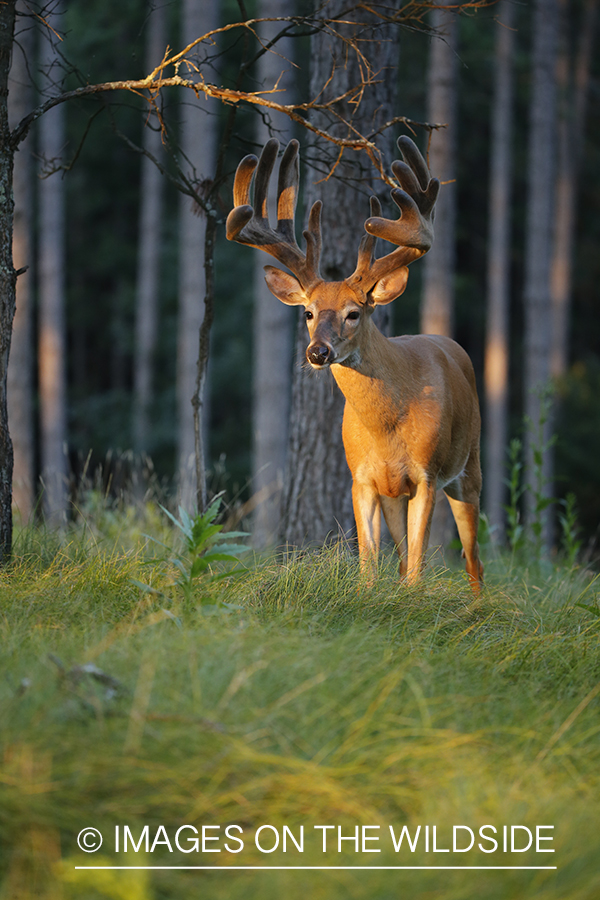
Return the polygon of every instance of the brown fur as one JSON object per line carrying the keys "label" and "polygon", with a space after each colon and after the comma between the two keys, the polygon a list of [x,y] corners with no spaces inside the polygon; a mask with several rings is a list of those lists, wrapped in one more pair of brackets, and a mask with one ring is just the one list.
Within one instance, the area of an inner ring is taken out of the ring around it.
{"label": "brown fur", "polygon": [[[336,381],[346,399],[343,424],[343,441],[353,480],[353,501],[362,565],[369,566],[377,560],[380,527],[379,516],[382,510],[401,559],[401,571],[412,582],[419,578],[423,566],[437,489],[444,488],[456,521],[473,590],[479,591],[483,573],[477,542],[481,477],[479,457],[480,415],[472,363],[463,349],[448,337],[424,335],[384,338],[370,318],[379,295],[379,302],[390,302],[376,287],[366,299],[359,289],[345,282],[317,284],[307,295],[291,275],[267,266],[267,284],[283,302],[305,305],[310,339],[306,357],[315,369],[330,365]],[[313,352],[320,349],[330,354],[325,362],[315,365]]]}

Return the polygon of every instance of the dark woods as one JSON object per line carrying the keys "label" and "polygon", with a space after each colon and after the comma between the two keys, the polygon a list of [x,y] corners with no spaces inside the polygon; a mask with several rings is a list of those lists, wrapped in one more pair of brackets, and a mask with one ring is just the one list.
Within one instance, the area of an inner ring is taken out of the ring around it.
{"label": "dark woods", "polygon": [[[600,426],[600,328],[596,305],[600,143],[596,0],[465,4],[459,15],[413,3],[383,4],[294,4],[297,19],[226,28],[245,19],[290,17],[290,2],[258,0],[255,4],[84,0],[18,8],[9,87],[10,137],[0,108],[4,163],[15,153],[14,267],[20,269],[9,375],[9,420],[15,451],[14,501],[23,520],[39,513],[58,524],[77,513],[72,501],[102,466],[97,487],[142,501],[148,489],[191,505],[224,488],[232,517],[252,522],[257,544],[323,539],[338,527],[351,528],[348,479],[339,437],[341,402],[329,379],[310,377],[292,350],[295,317],[263,289],[261,255],[225,242],[223,222],[231,206],[231,177],[238,160],[274,134],[284,143],[297,136],[306,168],[304,210],[319,196],[324,200],[324,261],[330,278],[351,273],[373,191],[392,215],[387,184],[396,136],[412,134],[444,184],[431,259],[412,268],[409,289],[387,310],[387,334],[446,330],[464,346],[475,363],[484,422],[484,508],[502,540],[508,441],[521,439],[524,481],[539,499],[574,492],[588,543],[596,538],[600,511],[600,479],[595,464]],[[71,97],[34,120],[16,150],[14,129],[35,109],[67,92]],[[2,258],[4,354],[12,316],[10,268]],[[0,474],[5,496],[3,547],[10,547],[6,510],[10,449],[0,445]],[[219,32],[159,72],[150,86],[142,79],[201,35]],[[191,82],[213,85],[214,91],[191,90]],[[5,255],[9,224],[0,218]],[[551,521],[544,525],[547,544],[553,542]],[[3,46],[4,78],[11,48]]]}

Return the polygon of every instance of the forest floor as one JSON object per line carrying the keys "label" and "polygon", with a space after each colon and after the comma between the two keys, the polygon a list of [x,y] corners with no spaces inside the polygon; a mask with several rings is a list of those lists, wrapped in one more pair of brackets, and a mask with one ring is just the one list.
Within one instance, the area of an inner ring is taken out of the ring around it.
{"label": "forest floor", "polygon": [[342,544],[304,555],[247,559],[242,574],[222,579],[198,576],[191,591],[177,586],[178,570],[169,551],[143,536],[149,531],[169,547],[176,538],[156,509],[141,523],[124,511],[58,537],[28,528],[17,537],[14,563],[0,573],[0,897],[153,900],[161,898],[399,898],[449,900],[592,900],[600,895],[600,582],[589,570],[519,564],[485,552],[486,588],[475,600],[462,573],[432,569],[418,588],[399,584],[391,558],[371,585],[362,582],[354,559]]}

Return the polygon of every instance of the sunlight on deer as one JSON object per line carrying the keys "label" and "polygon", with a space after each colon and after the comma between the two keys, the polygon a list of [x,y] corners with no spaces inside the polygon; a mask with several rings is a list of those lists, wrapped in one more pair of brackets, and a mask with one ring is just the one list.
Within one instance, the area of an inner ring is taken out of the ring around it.
{"label": "sunlight on deer", "polygon": [[[251,154],[238,165],[234,187],[234,207],[227,219],[227,239],[262,249],[283,264],[294,274],[266,265],[266,285],[284,304],[304,306],[310,340],[305,355],[313,369],[330,369],[346,400],[343,422],[343,438],[347,461],[353,477],[352,494],[362,568],[376,566],[382,512],[400,557],[400,571],[411,583],[421,578],[438,487],[444,489],[456,521],[471,586],[478,593],[483,575],[477,539],[481,482],[480,455],[480,413],[472,364],[466,352],[449,337],[428,335],[385,338],[370,319],[376,306],[390,303],[404,292],[408,277],[407,265],[428,252],[433,240],[433,215],[439,187],[412,139],[402,136],[397,142],[404,159],[392,162],[392,170],[400,186],[390,193],[401,214],[398,220],[382,219],[380,201],[371,197],[371,217],[366,220],[355,272],[342,282],[325,282],[319,274],[321,200],[313,204],[305,233],[306,253],[301,251],[295,239],[294,222],[299,176],[298,141],[290,141],[282,157],[278,188],[278,224],[272,230],[267,215],[268,186],[280,144],[275,139],[267,142],[259,160]],[[378,236],[396,245],[396,249],[379,259],[374,254]],[[255,173],[254,209],[250,203],[250,188]]]}

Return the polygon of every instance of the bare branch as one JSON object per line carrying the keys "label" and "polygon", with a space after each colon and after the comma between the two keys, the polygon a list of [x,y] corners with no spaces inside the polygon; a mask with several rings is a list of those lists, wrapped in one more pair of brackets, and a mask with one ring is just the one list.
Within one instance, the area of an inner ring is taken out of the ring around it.
{"label": "bare branch", "polygon": [[[372,28],[372,22],[350,19],[352,13],[374,13],[382,24],[420,23],[432,3],[409,0],[401,10],[394,10],[384,3],[360,3],[350,5],[343,18],[336,19],[316,16],[255,18],[222,26],[197,38],[173,56],[168,47],[160,64],[146,78],[84,85],[74,90],[64,92],[46,100],[19,122],[11,133],[11,142],[14,150],[24,138],[33,123],[46,112],[60,104],[73,99],[124,90],[135,94],[151,104],[163,88],[175,86],[186,88],[228,104],[247,103],[284,114],[318,136],[335,144],[342,149],[364,150],[372,160],[382,178],[392,184],[385,174],[373,138],[384,129],[400,122],[410,127],[439,128],[439,124],[413,122],[403,117],[391,120],[369,137],[363,135],[335,111],[334,107],[342,100],[356,95],[354,102],[358,106],[365,88],[374,83],[373,68],[360,44],[372,44],[372,39],[361,38],[360,28]],[[360,62],[361,82],[343,96],[334,98],[327,103],[319,103],[317,97],[304,104],[281,104],[270,97],[280,92],[276,84],[272,89],[253,92],[221,87],[206,80],[198,65],[190,56],[202,44],[214,44],[219,35],[242,28],[259,40],[255,27],[262,22],[281,22],[283,27],[278,36],[266,45],[259,41],[262,49],[244,64],[245,69],[265,52],[275,52],[272,48],[280,37],[288,35],[292,29],[304,28],[327,30],[351,52],[357,54]],[[349,126],[348,137],[337,137],[307,121],[306,114],[312,110],[326,110]],[[448,4],[449,9],[461,10],[486,6],[489,0],[469,0],[469,2]],[[338,31],[340,25],[351,25],[357,30],[352,38]],[[191,73],[198,75],[196,79],[183,77],[179,71],[184,64]],[[164,73],[171,66],[174,74],[165,77]]]}

